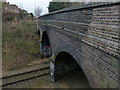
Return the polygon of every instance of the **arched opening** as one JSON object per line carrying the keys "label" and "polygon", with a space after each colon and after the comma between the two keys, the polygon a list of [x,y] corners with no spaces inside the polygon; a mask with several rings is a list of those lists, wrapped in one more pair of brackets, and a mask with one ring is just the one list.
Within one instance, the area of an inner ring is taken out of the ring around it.
{"label": "arched opening", "polygon": [[55,79],[59,82],[62,78],[63,82],[67,82],[65,81],[69,82],[71,89],[72,87],[71,85],[73,85],[73,87],[81,88],[90,88],[89,82],[88,81],[82,69],[75,59],[68,53],[64,52],[60,52],[57,56],[54,63],[55,63]]}
{"label": "arched opening", "polygon": [[42,37],[41,45],[42,51],[42,56],[48,58],[51,56],[52,56],[52,50],[50,44],[49,38],[47,33],[48,32],[44,31]]}

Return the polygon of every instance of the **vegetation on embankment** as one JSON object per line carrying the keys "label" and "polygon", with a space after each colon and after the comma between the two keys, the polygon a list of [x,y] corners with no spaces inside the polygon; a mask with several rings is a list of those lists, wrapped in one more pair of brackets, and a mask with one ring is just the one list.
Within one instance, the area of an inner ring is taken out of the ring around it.
{"label": "vegetation on embankment", "polygon": [[2,8],[2,2],[0,0],[0,11]]}
{"label": "vegetation on embankment", "polygon": [[5,70],[12,70],[25,67],[26,66],[30,63],[34,61],[35,60],[39,60],[40,58],[39,53],[38,55],[39,49],[39,36],[37,35],[36,26],[34,22],[29,20],[20,20],[19,22],[15,21],[9,22],[3,22],[2,28],[3,26],[2,35],[2,69]]}

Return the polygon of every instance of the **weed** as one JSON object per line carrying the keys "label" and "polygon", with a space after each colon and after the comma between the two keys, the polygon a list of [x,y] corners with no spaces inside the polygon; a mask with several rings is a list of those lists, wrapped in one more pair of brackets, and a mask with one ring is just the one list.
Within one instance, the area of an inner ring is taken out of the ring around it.
{"label": "weed", "polygon": [[3,70],[12,70],[17,68],[21,68],[31,62],[35,60],[39,60],[40,57],[39,56],[37,53],[39,50],[39,36],[35,33],[38,32],[34,30],[36,30],[36,26],[34,22],[25,20],[22,20],[18,22],[13,21],[15,22],[3,22],[2,43],[3,43],[2,48],[3,48],[2,50],[3,62],[2,67],[3,65]]}

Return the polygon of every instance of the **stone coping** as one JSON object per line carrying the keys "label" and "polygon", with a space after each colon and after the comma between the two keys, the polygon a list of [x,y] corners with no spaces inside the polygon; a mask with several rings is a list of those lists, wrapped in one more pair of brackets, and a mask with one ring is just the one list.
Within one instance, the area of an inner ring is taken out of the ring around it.
{"label": "stone coping", "polygon": [[92,3],[92,2],[88,4],[83,5],[75,7],[67,8],[59,10],[52,12],[49,13],[41,16],[37,19],[44,17],[44,16],[48,16],[54,14],[62,13],[65,12],[72,11],[80,9],[93,8],[103,6],[109,5],[120,4],[120,0],[119,2],[100,2]]}

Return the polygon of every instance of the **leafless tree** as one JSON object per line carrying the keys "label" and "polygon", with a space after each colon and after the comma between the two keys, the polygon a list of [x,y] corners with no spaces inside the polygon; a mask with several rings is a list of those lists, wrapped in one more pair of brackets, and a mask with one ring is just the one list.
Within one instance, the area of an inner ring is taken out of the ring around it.
{"label": "leafless tree", "polygon": [[23,5],[24,4],[20,3],[19,2],[18,7],[23,10],[24,8],[23,9]]}
{"label": "leafless tree", "polygon": [[41,15],[42,9],[43,8],[40,8],[39,6],[34,9],[34,14],[37,18]]}

